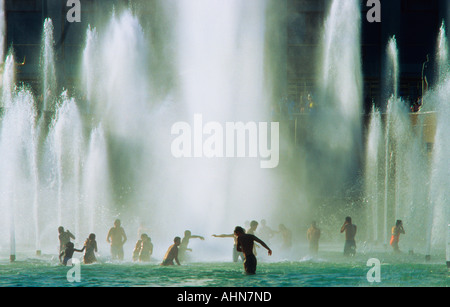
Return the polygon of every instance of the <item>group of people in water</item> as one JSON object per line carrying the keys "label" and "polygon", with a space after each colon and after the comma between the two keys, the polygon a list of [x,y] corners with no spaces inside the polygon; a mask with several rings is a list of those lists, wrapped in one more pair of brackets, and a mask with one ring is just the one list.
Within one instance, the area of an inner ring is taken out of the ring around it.
{"label": "group of people in water", "polygon": [[60,252],[59,257],[60,261],[63,265],[67,265],[70,259],[72,259],[74,252],[84,252],[83,263],[90,264],[96,262],[96,258],[95,254],[98,250],[97,245],[96,238],[95,234],[91,233],[85,241],[83,248],[81,250],[75,248],[73,243],[69,240],[76,238],[69,230],[65,230],[61,225],[58,229],[59,234],[60,246]]}
{"label": "group of people in water", "polygon": [[[232,234],[222,234],[218,235],[214,234],[212,236],[218,238],[234,238],[233,253],[233,261],[237,262],[240,257],[243,262],[246,274],[255,274],[257,264],[255,247],[261,246],[267,249],[268,255],[272,255],[272,251],[266,243],[260,238],[255,235],[259,223],[253,220],[247,230],[237,225]],[[60,243],[60,253],[59,257],[60,261],[63,265],[67,265],[75,252],[84,252],[83,263],[90,264],[97,261],[95,254],[98,250],[95,234],[91,233],[85,241],[82,249],[76,249],[71,241],[75,236],[68,230],[61,226],[58,230]],[[186,230],[183,238],[175,237],[172,244],[168,249],[161,263],[164,266],[179,264],[185,259],[186,251],[192,251],[188,246],[190,239],[196,238],[204,240],[204,236],[194,235],[188,230]],[[118,218],[107,234],[107,241],[110,245],[111,256],[113,260],[124,260],[124,255],[123,245],[128,240],[125,231]],[[149,262],[153,253],[153,244],[150,237],[140,229],[138,233],[139,237],[132,254],[133,261]],[[352,223],[351,217],[346,217],[345,221],[340,230],[341,233],[345,233],[344,256],[354,256],[356,253],[356,243],[355,238],[357,231],[357,226]],[[291,231],[281,224],[278,231],[273,230],[267,226],[265,220],[262,220],[259,235],[265,239],[273,237],[277,233],[282,235],[282,244],[280,249],[291,248]],[[321,231],[317,226],[315,220],[307,230],[307,239],[309,243],[309,252],[314,256],[318,254]],[[405,234],[404,228],[401,220],[397,220],[396,226],[392,227],[392,237],[390,243],[396,253],[400,251],[398,246],[400,234]]]}
{"label": "group of people in water", "polygon": [[[357,226],[352,222],[352,218],[349,216],[347,216],[340,230],[340,233],[345,233],[344,256],[356,256],[356,241],[355,239],[357,231]],[[319,247],[319,242],[321,231],[317,226],[314,220],[307,232],[307,239],[309,243],[309,248],[311,255],[317,255]],[[400,252],[399,245],[399,241],[400,235],[406,233],[403,227],[403,223],[401,220],[397,220],[395,225],[392,229],[392,234],[390,244],[396,253]]]}

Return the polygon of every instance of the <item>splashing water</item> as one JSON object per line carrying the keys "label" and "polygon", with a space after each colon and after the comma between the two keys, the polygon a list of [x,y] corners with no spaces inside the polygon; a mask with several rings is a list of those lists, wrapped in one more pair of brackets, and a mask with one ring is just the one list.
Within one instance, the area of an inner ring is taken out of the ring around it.
{"label": "splashing water", "polygon": [[[268,1],[218,0],[174,1],[172,16],[166,16],[173,33],[167,37],[174,51],[170,62],[175,73],[165,98],[158,90],[158,71],[149,71],[155,55],[153,39],[130,9],[114,14],[104,28],[90,26],[86,32],[86,40],[81,67],[83,98],[74,98],[66,91],[59,95],[57,91],[52,20],[45,19],[41,55],[43,105],[25,88],[15,86],[13,56],[7,56],[3,78],[2,103],[4,107],[0,135],[0,184],[2,219],[0,230],[2,248],[16,249],[15,242],[22,248],[48,249],[54,252],[57,227],[63,225],[74,232],[79,243],[91,231],[104,238],[114,218],[122,218],[129,229],[142,223],[150,225],[154,243],[165,249],[173,237],[189,229],[194,233],[225,233],[248,220],[273,216],[295,222],[303,213],[299,199],[313,199],[329,193],[343,197],[361,162],[362,143],[361,106],[362,81],[360,43],[361,16],[359,0],[334,0],[326,20],[319,63],[318,108],[312,116],[312,140],[304,150],[307,154],[303,176],[313,183],[304,188],[290,182],[289,173],[262,171],[255,159],[176,159],[170,154],[171,124],[180,121],[191,123],[195,114],[201,114],[205,122],[270,121],[270,101],[267,87],[266,31]],[[365,191],[368,201],[367,220],[373,240],[387,240],[391,217],[401,217],[413,225],[430,212],[428,227],[433,245],[441,244],[441,226],[448,215],[441,186],[449,178],[444,157],[448,151],[448,141],[444,133],[448,106],[440,105],[432,167],[423,162],[429,153],[423,151],[422,127],[427,123],[423,118],[414,126],[398,95],[399,68],[397,47],[394,37],[387,48],[392,60],[393,79],[386,115],[373,109],[367,142]],[[448,91],[448,79],[441,69],[442,80],[439,87],[427,95],[431,105],[436,105]],[[441,67],[447,63],[445,35],[441,33]],[[417,238],[424,227],[411,228],[409,236]],[[38,111],[49,117],[50,125],[45,125]],[[431,199],[432,209],[423,204]],[[409,246],[420,244],[410,239]],[[218,247],[220,253],[229,251]],[[285,185],[295,186],[290,191]],[[210,247],[218,245],[204,242]]]}

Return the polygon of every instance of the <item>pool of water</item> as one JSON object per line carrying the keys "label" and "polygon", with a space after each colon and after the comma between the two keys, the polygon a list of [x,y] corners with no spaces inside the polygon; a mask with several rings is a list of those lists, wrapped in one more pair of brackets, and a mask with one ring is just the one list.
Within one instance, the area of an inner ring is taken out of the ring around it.
{"label": "pool of water", "polygon": [[[450,275],[445,264],[445,258],[441,255],[433,256],[431,261],[425,261],[423,255],[394,255],[390,253],[373,253],[369,256],[361,254],[353,258],[346,258],[339,252],[324,252],[316,259],[305,257],[294,261],[282,260],[275,261],[260,257],[256,275],[248,276],[244,274],[242,263],[236,263],[223,261],[213,262],[195,262],[185,263],[180,266],[162,267],[157,260],[147,263],[113,262],[106,258],[100,258],[98,263],[89,265],[79,265],[75,274],[75,266],[61,266],[55,256],[48,255],[25,257],[21,255],[20,259],[11,264],[5,256],[0,259],[0,287],[137,287],[141,286],[150,287],[373,287],[450,287]],[[367,274],[372,267],[366,263],[372,258],[378,259],[380,264],[379,276],[381,282],[368,282]],[[79,281],[70,282],[67,275],[74,276],[79,276]]]}

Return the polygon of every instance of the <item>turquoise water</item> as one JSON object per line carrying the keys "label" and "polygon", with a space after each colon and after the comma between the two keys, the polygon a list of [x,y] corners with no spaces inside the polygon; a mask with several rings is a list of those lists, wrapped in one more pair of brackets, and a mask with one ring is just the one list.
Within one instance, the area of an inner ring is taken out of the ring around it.
{"label": "turquoise water", "polygon": [[[7,287],[135,287],[143,286],[148,287],[374,287],[450,287],[450,275],[441,256],[433,256],[432,262],[426,262],[422,255],[393,255],[389,253],[379,253],[368,256],[362,254],[350,259],[344,258],[339,252],[328,252],[321,255],[316,259],[306,258],[295,261],[283,261],[269,262],[265,259],[259,260],[256,276],[248,276],[243,273],[243,263],[221,262],[200,262],[186,263],[181,266],[163,267],[156,260],[147,264],[128,262],[112,262],[107,259],[100,259],[99,263],[79,266],[79,282],[68,282],[67,275],[72,268],[60,266],[54,256],[31,257],[11,263],[6,259],[0,259],[0,286]],[[380,275],[381,281],[372,283],[367,280],[367,274],[371,267],[367,266],[367,260],[374,257],[380,260]]]}

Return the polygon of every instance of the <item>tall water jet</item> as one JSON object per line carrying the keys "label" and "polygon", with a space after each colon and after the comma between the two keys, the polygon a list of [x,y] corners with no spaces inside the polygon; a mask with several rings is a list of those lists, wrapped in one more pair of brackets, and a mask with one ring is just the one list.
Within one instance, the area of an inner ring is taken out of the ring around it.
{"label": "tall water jet", "polygon": [[6,59],[4,65],[2,76],[2,106],[6,108],[10,107],[12,103],[13,95],[16,86],[15,81],[15,60],[13,54],[9,54]]}
{"label": "tall water jet", "polygon": [[436,132],[434,141],[432,161],[431,162],[430,197],[430,211],[428,220],[427,243],[427,255],[431,255],[431,250],[433,246],[440,246],[444,245],[446,241],[445,237],[446,229],[450,217],[450,213],[448,207],[448,201],[450,198],[447,187],[449,181],[450,171],[448,167],[448,160],[446,158],[450,149],[450,140],[448,133],[450,127],[449,123],[450,113],[449,111],[450,105],[447,98],[450,92],[449,65],[447,54],[448,52],[448,46],[444,24],[439,35],[438,51],[439,57],[439,78],[440,82],[438,86],[435,90],[434,97],[435,101],[431,102],[435,109],[436,113]]}
{"label": "tall water jet", "polygon": [[[12,95],[13,100],[10,106],[4,110],[1,126],[0,141],[0,151],[2,158],[0,165],[1,172],[0,179],[0,194],[2,198],[2,210],[5,214],[6,219],[3,225],[7,226],[7,230],[3,229],[2,233],[7,237],[9,237],[4,233],[9,230],[11,255],[14,259],[16,248],[16,241],[21,243],[23,247],[28,243],[35,241],[35,248],[39,249],[39,233],[36,197],[37,190],[36,153],[36,139],[35,128],[36,112],[34,108],[34,99],[30,91],[24,89],[20,89]],[[30,231],[30,226],[31,226],[34,231]]]}
{"label": "tall water jet", "polygon": [[111,192],[109,178],[109,161],[105,136],[101,123],[91,131],[90,139],[83,168],[82,204],[83,202],[81,220],[86,221],[85,228],[90,233],[96,233],[97,235],[104,232],[111,218],[109,209],[111,201],[110,196]]}
{"label": "tall water jet", "polygon": [[[34,100],[30,91],[22,88],[17,89],[14,83],[15,75],[14,55],[9,54],[6,60],[4,68],[2,94],[3,108],[0,139],[0,150],[2,156],[0,182],[0,193],[2,197],[2,211],[6,215],[2,225],[9,225],[8,230],[3,229],[2,236],[9,237],[4,232],[9,230],[11,262],[15,260],[16,244],[16,238],[23,242],[25,238],[31,238],[33,233],[26,233],[22,223],[34,226],[35,244],[36,249],[40,248],[38,238],[39,234],[37,206],[37,193],[36,148],[37,141],[34,129],[36,113],[34,107]],[[27,207],[31,203],[31,210]]]}
{"label": "tall water jet", "polygon": [[438,39],[437,53],[438,69],[438,80],[443,82],[448,75],[449,71],[449,65],[448,42],[446,30],[445,26],[445,22],[443,21],[440,28]]}
{"label": "tall water jet", "polygon": [[[438,63],[439,75],[439,80],[445,82],[445,79],[448,78],[450,72],[449,53],[448,47],[449,48],[446,30],[445,26],[445,22],[443,21],[440,29],[438,43],[438,57],[439,65]],[[446,254],[447,268],[450,268],[450,223],[447,227],[446,244]],[[450,221],[450,210],[446,207],[447,208],[444,214],[445,218],[444,222]]]}
{"label": "tall water jet", "polygon": [[[15,84],[14,85],[15,77],[14,56],[11,54],[9,54],[4,65],[4,68],[2,72],[2,105],[7,108],[11,107],[13,95]],[[15,261],[15,236],[14,215],[12,211],[11,205],[4,207],[2,211],[6,213],[3,216],[4,218],[1,224],[4,225],[9,225],[9,229],[2,232],[2,237],[6,237],[8,236],[6,232],[7,230],[9,233],[9,239],[10,261]]]}
{"label": "tall water jet", "polygon": [[6,25],[5,6],[5,0],[0,0],[0,64],[3,64],[5,59],[5,53],[6,33]]}
{"label": "tall water jet", "polygon": [[450,93],[448,43],[444,21],[440,29],[437,41],[437,77],[438,83],[436,87],[425,96],[425,106],[428,116],[432,121],[435,127],[435,134],[431,134],[429,156],[430,179],[429,190],[428,208],[426,224],[426,256],[430,259],[432,248],[438,248],[444,245],[446,241],[445,237],[446,229],[450,216],[447,203],[450,196],[447,190],[449,171],[446,157],[450,149],[450,141],[447,133],[450,128],[448,121],[450,115],[449,111],[448,94]]}
{"label": "tall water jet", "polygon": [[49,149],[48,154],[54,162],[55,168],[55,182],[57,187],[56,218],[54,222],[58,223],[54,229],[61,225],[69,225],[75,229],[75,234],[78,235],[81,228],[80,207],[80,183],[82,156],[84,151],[83,136],[83,128],[81,119],[78,108],[74,99],[67,96],[67,92],[64,92],[60,97],[61,102],[51,126],[47,139]]}
{"label": "tall water jet", "polygon": [[[355,176],[362,160],[362,126],[361,122],[362,104],[362,76],[360,43],[361,29],[361,20],[360,3],[356,0],[334,0],[331,5],[325,24],[320,57],[320,65],[317,108],[313,117],[313,124],[310,130],[313,136],[312,147],[314,165],[310,171],[317,178],[315,183],[319,188],[315,195],[334,195],[341,199],[344,194],[355,189],[358,180]],[[333,175],[329,176],[332,168]]]}
{"label": "tall water jet", "polygon": [[369,229],[367,236],[369,241],[378,242],[380,236],[379,233],[379,221],[381,220],[379,204],[380,204],[380,192],[382,189],[382,185],[379,179],[380,175],[379,176],[381,166],[380,163],[380,157],[382,152],[383,138],[383,129],[380,110],[379,112],[374,105],[370,114],[370,121],[368,131],[366,147],[365,176],[365,195],[368,208],[366,213],[367,219],[367,226]]}
{"label": "tall water jet", "polygon": [[385,84],[383,89],[384,93],[383,94],[387,99],[386,113],[385,132],[384,141],[385,139],[385,154],[384,167],[385,171],[384,178],[384,191],[383,228],[384,245],[386,246],[388,241],[388,220],[389,210],[388,212],[389,204],[389,196],[390,178],[391,174],[390,171],[392,162],[391,147],[391,128],[395,111],[400,103],[398,100],[398,84],[399,80],[398,59],[398,51],[395,37],[392,37],[389,41],[386,48],[386,73]]}
{"label": "tall water jet", "polygon": [[82,81],[81,88],[85,91],[84,94],[86,98],[86,103],[85,108],[88,113],[95,111],[95,107],[91,104],[93,100],[98,95],[95,91],[97,87],[95,85],[99,81],[98,76],[98,67],[96,67],[96,63],[100,60],[98,57],[98,34],[95,28],[91,28],[91,26],[89,26],[86,32],[86,39],[85,48],[83,52],[82,65]]}
{"label": "tall water jet", "polygon": [[438,101],[436,120],[436,129],[435,142],[433,148],[433,155],[431,163],[430,196],[430,203],[427,224],[427,255],[431,255],[431,250],[433,246],[439,247],[445,245],[445,227],[448,223],[449,214],[448,209],[448,202],[450,195],[447,188],[449,183],[450,172],[448,166],[448,161],[447,156],[450,149],[450,140],[448,133],[450,127],[448,119],[450,115],[447,99],[450,88],[449,80],[447,76],[445,82],[439,90],[437,97]]}
{"label": "tall water jet", "polygon": [[450,224],[448,224],[447,229],[447,238],[446,255],[446,261],[447,267],[450,271]]}
{"label": "tall water jet", "polygon": [[55,111],[54,106],[55,100],[57,96],[56,91],[57,90],[56,83],[55,57],[54,48],[55,44],[53,34],[53,23],[51,19],[47,18],[44,23],[42,36],[41,53],[40,62],[42,74],[42,105],[39,107],[44,111]]}
{"label": "tall water jet", "polygon": [[[173,65],[179,72],[171,97],[155,102],[152,90],[157,82],[150,77],[156,74],[147,70],[148,61],[154,57],[151,38],[145,34],[136,16],[129,10],[114,14],[104,31],[96,32],[94,28],[88,29],[83,57],[83,85],[94,126],[102,125],[109,164],[103,166],[111,179],[112,214],[131,221],[153,225],[153,235],[162,238],[175,231],[180,234],[187,226],[194,232],[214,231],[222,232],[248,219],[268,216],[272,206],[267,205],[261,210],[263,203],[273,203],[272,184],[266,171],[261,170],[257,159],[206,158],[202,159],[175,159],[171,152],[171,126],[178,121],[191,122],[195,114],[201,114],[205,123],[212,121],[223,125],[227,122],[269,121],[269,103],[264,86],[265,76],[265,45],[266,1],[247,2],[238,0],[226,1],[222,0],[177,1],[170,11],[172,15],[166,17],[173,23],[173,43],[176,51]],[[94,174],[85,174],[84,180],[90,180]],[[236,216],[235,211],[238,207],[241,214]]]}
{"label": "tall water jet", "polygon": [[[424,131],[423,124],[424,119],[417,114],[411,114],[405,103],[402,99],[391,99],[389,102],[387,118],[389,120],[388,143],[390,144],[388,153],[390,161],[388,167],[389,185],[386,190],[393,196],[390,199],[391,208],[388,212],[388,218],[387,222],[390,226],[394,225],[397,219],[403,220],[406,227],[410,229],[404,243],[412,250],[423,245],[423,240],[417,240],[425,231],[423,227],[407,226],[421,224],[420,220],[426,213],[425,205],[428,201],[429,164],[423,135]],[[391,228],[387,225],[386,232]]]}
{"label": "tall water jet", "polygon": [[[94,212],[96,219],[119,218],[134,224],[138,219],[148,225],[155,218],[155,223],[163,223],[162,231],[158,234],[156,225],[154,236],[164,235],[166,224],[160,215],[163,209],[174,205],[160,200],[167,200],[171,192],[164,196],[161,189],[153,189],[159,185],[167,185],[166,181],[160,179],[166,177],[169,171],[167,166],[161,174],[154,171],[160,164],[159,155],[170,155],[170,147],[165,147],[163,142],[170,136],[170,127],[165,130],[168,120],[167,115],[152,110],[152,98],[151,93],[152,81],[149,77],[148,60],[152,55],[149,48],[150,44],[138,19],[129,9],[122,12],[113,12],[111,19],[103,30],[98,32],[92,26],[87,30],[85,48],[83,53],[82,74],[82,86],[86,98],[84,111],[89,113],[89,126],[97,127],[92,132],[85,163],[96,163],[97,173],[85,169],[83,177],[83,194],[87,211],[92,213],[94,204],[103,206]],[[97,190],[86,182],[95,182],[98,187]],[[101,156],[106,160],[99,164],[100,155]],[[167,133],[156,142],[156,137],[161,135]],[[93,223],[92,214],[88,220]],[[100,217],[101,211],[105,214]]]}
{"label": "tall water jet", "polygon": [[400,81],[399,78],[400,74],[399,67],[399,53],[397,45],[397,41],[395,35],[389,39],[386,49],[387,48],[386,52],[387,56],[387,63],[386,67],[387,71],[386,79],[386,89],[385,89],[387,97],[392,97],[397,98],[399,93],[398,94],[398,89]]}
{"label": "tall water jet", "polygon": [[99,94],[96,98],[96,115],[101,114],[101,119],[105,130],[119,137],[131,137],[140,141],[142,125],[149,112],[148,108],[149,94],[148,90],[149,86],[147,63],[148,48],[144,33],[138,19],[129,10],[113,16],[99,42],[99,50],[101,57],[95,66],[98,70],[109,72],[102,76],[102,82],[93,83],[99,86],[98,90]]}
{"label": "tall water jet", "polygon": [[[177,67],[179,71],[179,95],[181,103],[174,119],[193,123],[194,114],[201,114],[205,124],[211,121],[221,124],[237,122],[250,123],[269,121],[269,103],[264,86],[266,15],[267,1],[212,0],[180,1],[177,7],[176,32],[177,56]],[[269,216],[272,207],[260,205],[272,202],[274,196],[269,187],[272,186],[269,172],[260,169],[255,159],[215,157],[199,159],[180,159],[173,164],[182,169],[178,178],[172,177],[173,185],[184,186],[177,202],[187,204],[179,209],[183,213],[187,209],[194,213],[193,221],[187,221],[188,224],[203,225],[204,229],[217,229],[231,227],[229,223],[243,223],[233,213],[238,207],[241,215],[254,218],[255,212],[262,216]],[[206,212],[210,216],[209,221],[203,218]]]}

